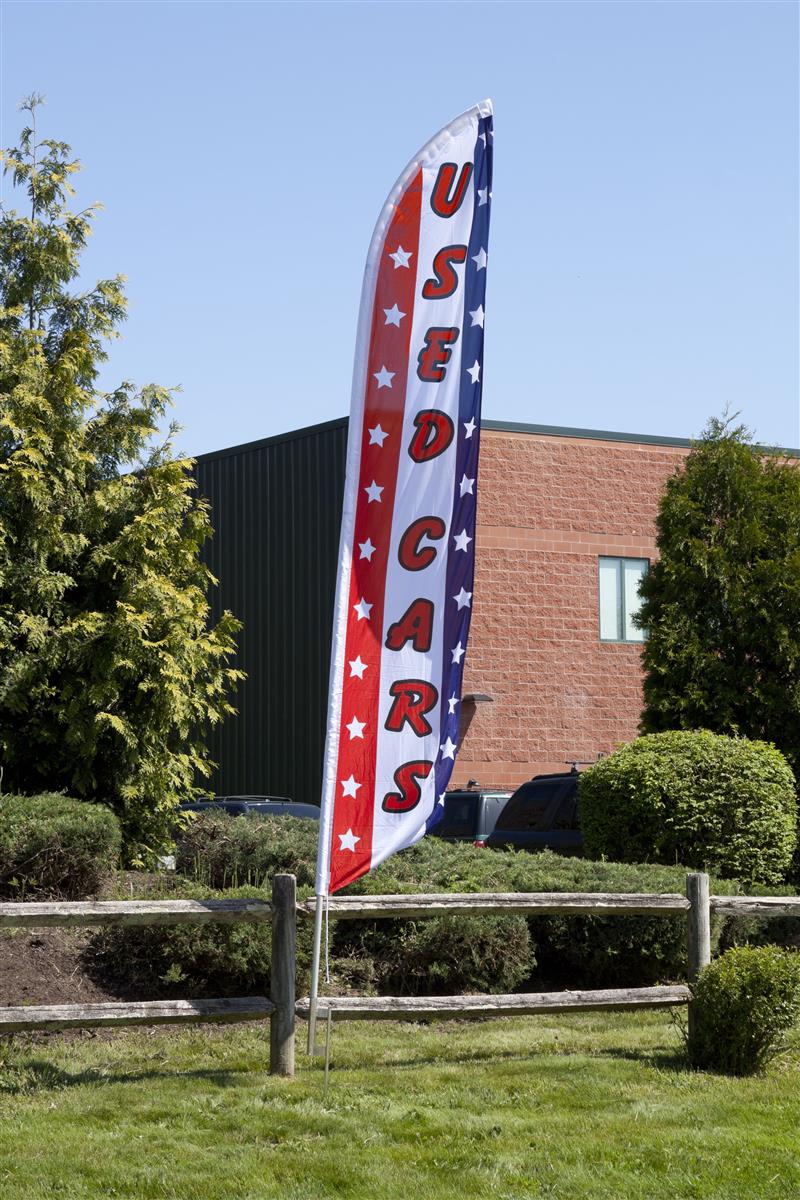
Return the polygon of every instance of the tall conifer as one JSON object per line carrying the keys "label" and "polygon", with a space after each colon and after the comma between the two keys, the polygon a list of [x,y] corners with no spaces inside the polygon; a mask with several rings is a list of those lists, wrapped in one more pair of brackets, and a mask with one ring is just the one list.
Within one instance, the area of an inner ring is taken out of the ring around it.
{"label": "tall conifer", "polygon": [[777,453],[767,453],[753,444],[748,431],[727,421],[712,420],[680,469],[668,483],[657,520],[659,559],[642,582],[643,605],[640,620],[650,634],[644,648],[645,702],[641,725],[645,732],[699,728],[771,741],[786,754],[797,774],[800,764],[800,462]]}
{"label": "tall conifer", "polygon": [[3,153],[4,171],[27,197],[24,211],[0,212],[0,761],[4,791],[65,790],[73,795],[110,804],[121,818],[131,861],[168,844],[177,801],[191,797],[210,766],[203,738],[207,727],[233,711],[228,696],[239,674],[230,665],[238,623],[228,611],[211,628],[207,590],[213,581],[199,554],[211,531],[207,506],[196,496],[190,461],[176,459],[172,449],[175,426],[153,446],[171,403],[169,390],[153,384],[138,390],[127,381],[108,394],[98,389],[98,371],[125,315],[124,277],[101,280],[86,291],[78,287],[80,261],[98,206],[72,212],[72,178],[81,167],[64,142],[37,139],[36,118],[41,98],[33,95],[22,106],[29,119],[18,146]]}

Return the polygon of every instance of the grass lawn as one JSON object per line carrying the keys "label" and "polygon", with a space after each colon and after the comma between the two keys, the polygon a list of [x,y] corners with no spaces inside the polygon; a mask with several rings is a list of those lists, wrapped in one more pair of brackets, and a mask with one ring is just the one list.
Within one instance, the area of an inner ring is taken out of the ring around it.
{"label": "grass lawn", "polygon": [[417,1200],[554,1197],[570,1200],[739,1200],[792,1200],[800,1195],[800,1040],[759,1080],[736,1080],[682,1070],[677,1033],[664,1013],[517,1019],[458,1025],[343,1024],[334,1030],[334,1066],[325,1100],[321,1064],[299,1056],[298,1077],[292,1084],[270,1078],[266,1071],[268,1029],[248,1026],[164,1033],[137,1030],[106,1037],[52,1038],[0,1046],[0,1194],[4,1200],[120,1197],[159,1200],[321,1200],[328,1197]]}

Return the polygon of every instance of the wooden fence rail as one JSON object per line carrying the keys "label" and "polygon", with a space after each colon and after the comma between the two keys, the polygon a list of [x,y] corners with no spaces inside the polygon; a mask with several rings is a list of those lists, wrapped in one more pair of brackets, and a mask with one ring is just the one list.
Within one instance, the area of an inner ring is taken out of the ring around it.
{"label": "wooden fence rail", "polygon": [[272,902],[256,899],[212,900],[146,900],[66,902],[0,902],[0,928],[131,926],[194,924],[272,923],[272,943],[271,998],[256,996],[213,999],[0,1007],[0,1034],[82,1027],[177,1023],[227,1022],[270,1018],[270,1072],[291,1077],[294,1071],[295,996],[294,992],[296,904],[296,877],[283,875],[274,879]]}
{"label": "wooden fence rail", "polygon": [[28,902],[0,902],[0,928],[22,927],[33,928],[64,926],[80,927],[117,925],[130,926],[254,922],[270,922],[272,914],[272,906],[269,902],[256,899],[235,899],[231,900],[151,900],[58,902],[50,903]]}
{"label": "wooden fence rail", "polygon": [[[279,874],[273,881],[272,899],[120,901],[43,903],[0,902],[0,928],[15,928],[272,922],[271,996],[78,1005],[0,1007],[0,1033],[76,1027],[270,1019],[270,1072],[290,1078],[294,1073],[295,1017],[308,1017],[309,1000],[295,998],[297,920],[313,916],[314,900],[297,901],[295,876]],[[687,875],[687,894],[573,893],[497,893],[390,895],[331,897],[328,907],[332,919],[420,919],[452,914],[511,913],[534,915],[639,915],[671,917],[686,913],[690,986],[710,959],[710,915],[800,915],[800,897],[709,896],[709,878],[704,872]],[[687,1004],[692,1021],[691,989],[683,984],[658,987],[516,994],[427,997],[319,997],[320,1013],[341,1019],[422,1020],[581,1011],[633,1010]]]}
{"label": "wooden fence rail", "polygon": [[[690,907],[689,898],[678,894],[585,893],[451,893],[445,894],[407,894],[331,897],[328,904],[329,917],[337,919],[377,919],[394,918],[417,919],[453,914],[475,915],[482,912],[536,915],[661,915],[668,916],[687,911]],[[299,911],[306,916],[313,916],[316,901],[310,898],[299,905]]]}

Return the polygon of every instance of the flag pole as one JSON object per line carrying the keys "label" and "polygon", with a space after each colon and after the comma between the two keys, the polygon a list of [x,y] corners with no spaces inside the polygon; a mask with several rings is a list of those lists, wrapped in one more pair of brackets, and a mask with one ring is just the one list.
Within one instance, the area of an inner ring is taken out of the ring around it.
{"label": "flag pole", "polygon": [[308,1020],[308,1053],[312,1056],[315,1052],[315,1038],[318,998],[322,921],[325,897],[320,893],[316,894],[316,904],[313,949],[310,988],[309,1015]]}

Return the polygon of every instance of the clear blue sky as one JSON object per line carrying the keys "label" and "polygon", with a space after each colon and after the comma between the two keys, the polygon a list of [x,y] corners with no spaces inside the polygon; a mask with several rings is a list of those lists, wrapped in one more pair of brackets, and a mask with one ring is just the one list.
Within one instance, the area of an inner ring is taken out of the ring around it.
{"label": "clear blue sky", "polygon": [[15,142],[20,123],[15,103],[33,89],[45,93],[44,133],[69,141],[86,165],[79,198],[106,203],[87,257],[87,274],[127,274],[131,313],[105,378],[183,385],[177,406],[183,450],[198,453],[340,416],[347,411],[361,273],[372,227],[387,192],[408,158],[440,125],[485,95],[495,100],[495,186],[487,303],[484,416],[495,419],[692,437],[729,403],[766,442],[800,447],[798,312],[798,6],[794,3],[291,3],[95,3],[3,0],[0,139]]}

